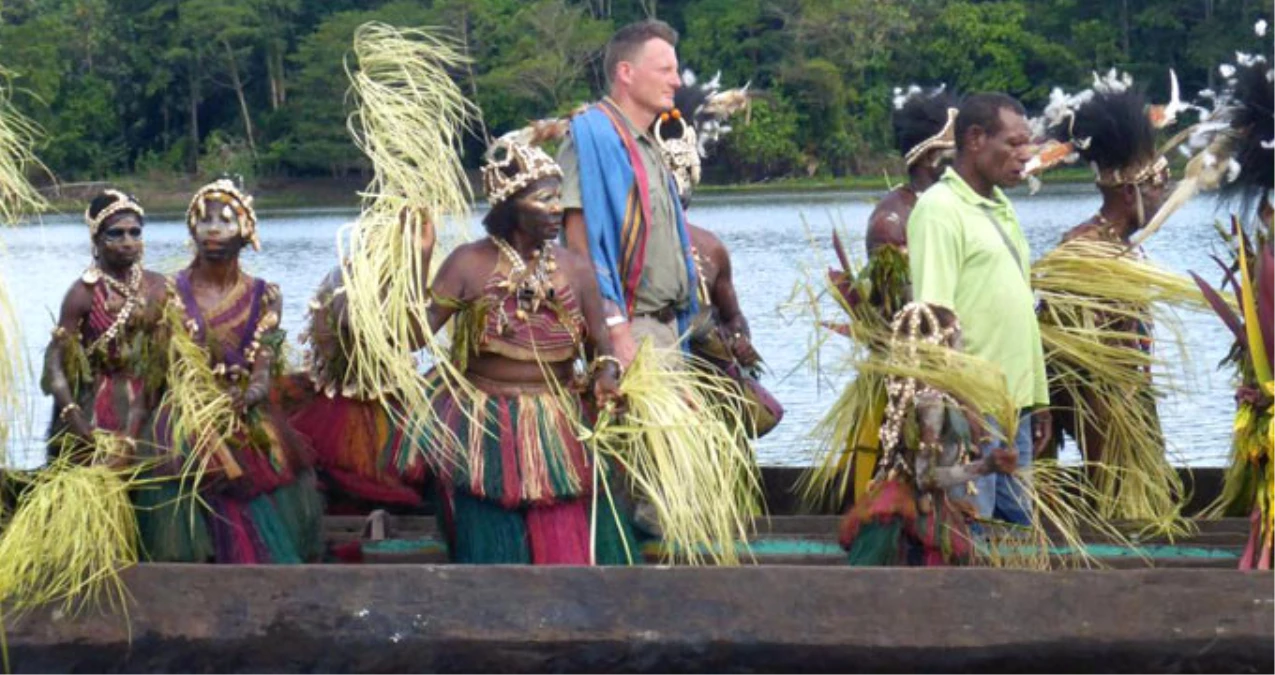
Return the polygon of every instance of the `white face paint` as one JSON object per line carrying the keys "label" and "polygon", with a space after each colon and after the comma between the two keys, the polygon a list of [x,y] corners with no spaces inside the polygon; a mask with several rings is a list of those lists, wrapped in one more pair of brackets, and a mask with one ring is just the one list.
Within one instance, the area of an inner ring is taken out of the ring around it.
{"label": "white face paint", "polygon": [[210,199],[205,201],[202,217],[195,220],[191,225],[191,231],[198,253],[203,257],[210,260],[220,260],[237,256],[245,242],[241,229],[241,225],[232,206],[219,200]]}

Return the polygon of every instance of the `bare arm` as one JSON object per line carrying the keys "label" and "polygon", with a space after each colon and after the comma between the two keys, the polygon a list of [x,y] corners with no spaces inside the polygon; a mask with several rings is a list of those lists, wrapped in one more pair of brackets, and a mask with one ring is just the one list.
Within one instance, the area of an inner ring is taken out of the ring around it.
{"label": "bare arm", "polygon": [[564,226],[567,248],[591,262],[591,255],[589,250],[587,230],[582,210],[578,209],[566,209],[564,217]]}
{"label": "bare arm", "polygon": [[636,356],[636,345],[631,335],[629,324],[624,318],[624,312],[612,301],[601,298],[597,285],[596,274],[588,243],[588,236],[583,213],[580,209],[566,209],[564,224],[568,250],[579,256],[587,267],[594,291],[598,296],[604,324],[601,331],[609,333],[609,341],[615,349],[615,356],[627,365]]}
{"label": "bare arm", "polygon": [[[479,287],[469,281],[469,277],[473,275],[478,263],[471,244],[456,249],[444,260],[429,289],[429,295],[432,299],[427,311],[429,334],[435,334],[443,328],[457,310],[459,304],[471,300],[471,288]],[[418,334],[412,346],[412,351],[416,351],[426,344],[425,333]]]}
{"label": "bare arm", "polygon": [[[277,356],[274,345],[258,341],[253,358],[252,369],[247,387],[242,396],[241,407],[246,408],[254,406],[268,398],[270,386],[271,368]],[[265,329],[258,337],[263,340],[271,333],[277,330],[281,319],[282,305],[281,293],[276,286],[271,286],[267,294],[265,312],[260,320]]]}
{"label": "bare arm", "polygon": [[[170,301],[168,281],[158,273],[146,272],[143,289],[146,300],[144,317],[146,328],[155,350],[150,358],[167,359],[167,326],[163,324],[163,312]],[[163,380],[153,382],[144,378],[141,396],[134,397],[130,404],[124,432],[130,438],[138,438],[142,431],[142,427],[151,411],[158,407],[163,388]]]}
{"label": "bare arm", "polygon": [[614,356],[613,346],[605,322],[606,317],[603,308],[603,303],[591,265],[574,251],[563,251],[560,256],[573,287],[577,292],[588,333],[588,347],[591,356]]}
{"label": "bare arm", "polygon": [[615,363],[599,357],[620,357],[615,354],[611,338],[611,332],[607,329],[603,304],[593,269],[587,258],[567,249],[561,256],[570,280],[580,302],[588,333],[588,351],[598,368],[593,372],[592,391],[595,401],[602,406],[608,406],[614,402],[620,405],[619,411],[623,411],[623,401],[619,389],[620,370]]}
{"label": "bare arm", "polygon": [[718,271],[712,287],[709,290],[712,302],[717,308],[725,342],[730,345],[736,359],[745,367],[751,367],[760,362],[761,358],[752,345],[750,327],[740,307],[733,281],[732,267],[729,253],[723,244],[714,237],[707,253]]}
{"label": "bare arm", "polygon": [[[77,280],[64,297],[55,334],[46,348],[41,382],[42,390],[53,397],[58,415],[77,402],[65,367],[66,341],[79,339],[82,322],[89,313],[92,303],[92,294],[88,287]],[[92,431],[88,415],[77,408],[73,408],[64,419],[74,434],[86,439],[91,437]]]}

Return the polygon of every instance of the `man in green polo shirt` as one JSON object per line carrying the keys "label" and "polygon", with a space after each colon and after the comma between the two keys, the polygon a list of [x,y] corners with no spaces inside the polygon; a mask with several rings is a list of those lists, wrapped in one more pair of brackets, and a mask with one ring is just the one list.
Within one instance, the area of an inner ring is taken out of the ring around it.
{"label": "man in green polo shirt", "polygon": [[[967,351],[1001,367],[1006,377],[1008,389],[1021,414],[1014,445],[1020,467],[1026,467],[1051,437],[1050,418],[1045,409],[1049,401],[1043,354],[1030,279],[1030,252],[1011,203],[1001,189],[1021,182],[1024,164],[1029,157],[1030,132],[1021,103],[1003,94],[976,94],[963,100],[956,121],[956,159],[937,184],[922,194],[907,223],[911,273],[915,300],[951,307],[960,318]],[[976,480],[977,495],[971,495],[981,515],[1023,524],[1030,521],[1030,508],[1015,477],[995,473]],[[987,453],[999,440],[983,443]]]}

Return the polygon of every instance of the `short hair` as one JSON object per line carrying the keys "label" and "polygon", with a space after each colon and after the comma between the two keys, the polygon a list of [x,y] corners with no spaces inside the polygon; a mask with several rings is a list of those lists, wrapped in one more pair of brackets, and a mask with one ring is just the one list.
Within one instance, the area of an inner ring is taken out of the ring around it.
{"label": "short hair", "polygon": [[617,31],[608,42],[605,49],[604,68],[608,85],[612,84],[619,62],[632,60],[637,52],[651,39],[661,39],[676,47],[679,37],[677,31],[665,22],[655,19],[650,19],[626,25]]}
{"label": "short hair", "polygon": [[955,128],[957,150],[963,149],[967,132],[974,126],[982,127],[988,135],[994,135],[1000,131],[1000,111],[1007,108],[1020,115],[1026,116],[1026,110],[1017,99],[1002,93],[979,93],[964,98],[960,106]]}

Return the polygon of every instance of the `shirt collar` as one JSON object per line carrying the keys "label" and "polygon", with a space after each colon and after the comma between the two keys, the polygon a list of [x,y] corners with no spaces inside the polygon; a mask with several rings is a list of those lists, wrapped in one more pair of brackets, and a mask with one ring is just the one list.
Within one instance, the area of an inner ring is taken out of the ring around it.
{"label": "shirt collar", "polygon": [[1010,203],[1007,197],[999,187],[993,187],[993,198],[989,199],[975,192],[961,176],[956,172],[954,168],[949,166],[945,171],[941,178],[957,196],[966,202],[976,206],[984,206],[997,209],[1006,209],[1010,207]]}
{"label": "shirt collar", "polygon": [[625,125],[630,133],[635,139],[653,143],[653,141],[646,130],[639,129],[620,106],[612,99],[609,96],[605,98],[619,115],[619,117]]}

